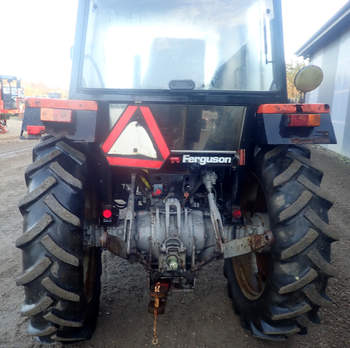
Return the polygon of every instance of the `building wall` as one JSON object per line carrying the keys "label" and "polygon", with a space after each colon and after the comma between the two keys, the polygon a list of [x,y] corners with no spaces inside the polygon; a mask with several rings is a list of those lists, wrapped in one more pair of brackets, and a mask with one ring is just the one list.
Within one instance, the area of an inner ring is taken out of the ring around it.
{"label": "building wall", "polygon": [[311,57],[311,63],[319,66],[323,69],[324,75],[324,80],[319,88],[309,93],[305,100],[310,103],[328,103],[331,107],[331,114],[338,144],[336,145],[326,145],[331,149],[344,155],[350,157],[350,28],[335,40],[331,42],[326,46],[321,49]]}

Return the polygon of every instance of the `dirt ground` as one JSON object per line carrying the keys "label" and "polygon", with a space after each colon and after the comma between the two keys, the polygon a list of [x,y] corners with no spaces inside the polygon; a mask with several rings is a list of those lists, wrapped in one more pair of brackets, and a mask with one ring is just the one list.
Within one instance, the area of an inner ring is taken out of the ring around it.
{"label": "dirt ground", "polygon": [[[226,293],[225,281],[222,271],[222,262],[216,262],[203,269],[199,275],[195,291],[188,293],[174,293],[169,297],[166,314],[160,317],[159,326],[159,347],[196,347],[200,348],[223,347],[350,347],[350,269],[349,265],[350,245],[350,162],[326,150],[317,147],[313,149],[313,159],[325,172],[323,186],[338,199],[330,213],[331,222],[339,229],[342,237],[341,241],[334,243],[332,250],[334,263],[339,270],[338,277],[331,280],[328,293],[334,302],[329,308],[321,310],[322,325],[311,326],[308,336],[295,336],[284,344],[258,341],[246,333],[239,325],[239,320],[234,314]],[[31,148],[37,141],[21,140],[17,138],[19,124],[13,124],[10,134],[0,135],[0,307],[0,348],[15,348],[64,347],[59,344],[47,346],[40,345],[26,334],[27,319],[18,315],[24,294],[22,288],[16,287],[14,278],[21,273],[21,255],[14,245],[15,240],[22,233],[21,218],[16,202],[25,194],[24,170],[31,161]],[[73,348],[97,348],[152,347],[152,317],[147,311],[148,298],[147,285],[147,276],[140,265],[131,265],[105,252],[103,283],[100,314],[96,332],[91,341],[69,346]]]}

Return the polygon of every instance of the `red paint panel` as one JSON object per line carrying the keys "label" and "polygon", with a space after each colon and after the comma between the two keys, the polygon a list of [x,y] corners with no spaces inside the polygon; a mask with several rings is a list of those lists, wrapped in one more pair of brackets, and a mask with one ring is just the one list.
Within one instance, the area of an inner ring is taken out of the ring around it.
{"label": "red paint panel", "polygon": [[246,161],[245,154],[246,154],[245,149],[241,149],[238,151],[239,155],[239,164],[240,166],[244,166]]}
{"label": "red paint panel", "polygon": [[1,113],[4,114],[13,115],[19,112],[18,111],[17,109],[7,109],[1,110],[0,108]]}
{"label": "red paint panel", "polygon": [[26,105],[33,108],[45,108],[66,109],[75,110],[94,111],[98,111],[98,106],[95,101],[75,100],[54,99],[52,98],[26,98]]}
{"label": "red paint panel", "polygon": [[258,114],[278,114],[289,113],[293,113],[297,112],[295,104],[263,104],[261,105],[260,105],[257,111]]}
{"label": "red paint panel", "polygon": [[302,111],[306,113],[328,113],[330,112],[330,108],[328,104],[303,104],[302,106],[301,104]]}
{"label": "red paint panel", "polygon": [[330,108],[328,104],[262,104],[264,105],[260,105],[257,111],[258,114],[275,114],[296,113],[297,111],[297,106],[301,108],[302,112],[307,113],[328,113],[330,112]]}

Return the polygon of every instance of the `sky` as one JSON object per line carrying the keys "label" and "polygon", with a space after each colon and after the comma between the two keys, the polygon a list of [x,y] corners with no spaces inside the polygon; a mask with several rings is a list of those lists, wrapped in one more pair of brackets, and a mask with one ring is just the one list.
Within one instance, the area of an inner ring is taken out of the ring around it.
{"label": "sky", "polygon": [[315,33],[342,7],[350,0],[282,0],[282,9],[284,32],[285,55],[287,60],[292,58],[294,52],[304,44]]}
{"label": "sky", "polygon": [[[68,88],[69,84],[71,63],[70,54],[74,39],[75,24],[78,0],[0,0],[0,8],[2,32],[0,38],[0,74],[17,76],[27,81],[44,83],[52,88]],[[282,0],[284,28],[285,53],[287,62],[293,59],[293,53],[304,43],[349,0]]]}

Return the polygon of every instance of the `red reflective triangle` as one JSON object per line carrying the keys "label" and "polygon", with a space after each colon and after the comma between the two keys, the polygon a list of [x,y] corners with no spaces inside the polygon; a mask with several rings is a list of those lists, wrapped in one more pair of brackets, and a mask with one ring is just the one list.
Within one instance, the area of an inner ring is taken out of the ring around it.
{"label": "red reflective triangle", "polygon": [[[158,169],[162,166],[165,161],[169,156],[170,152],[149,107],[145,106],[128,106],[113,128],[106,140],[102,145],[102,149],[110,165],[130,167],[136,167]],[[154,140],[155,145],[158,149],[162,159],[152,160],[139,159],[131,157],[112,156],[108,154],[112,147],[128,124],[138,108],[140,109],[142,117],[143,117]]]}

